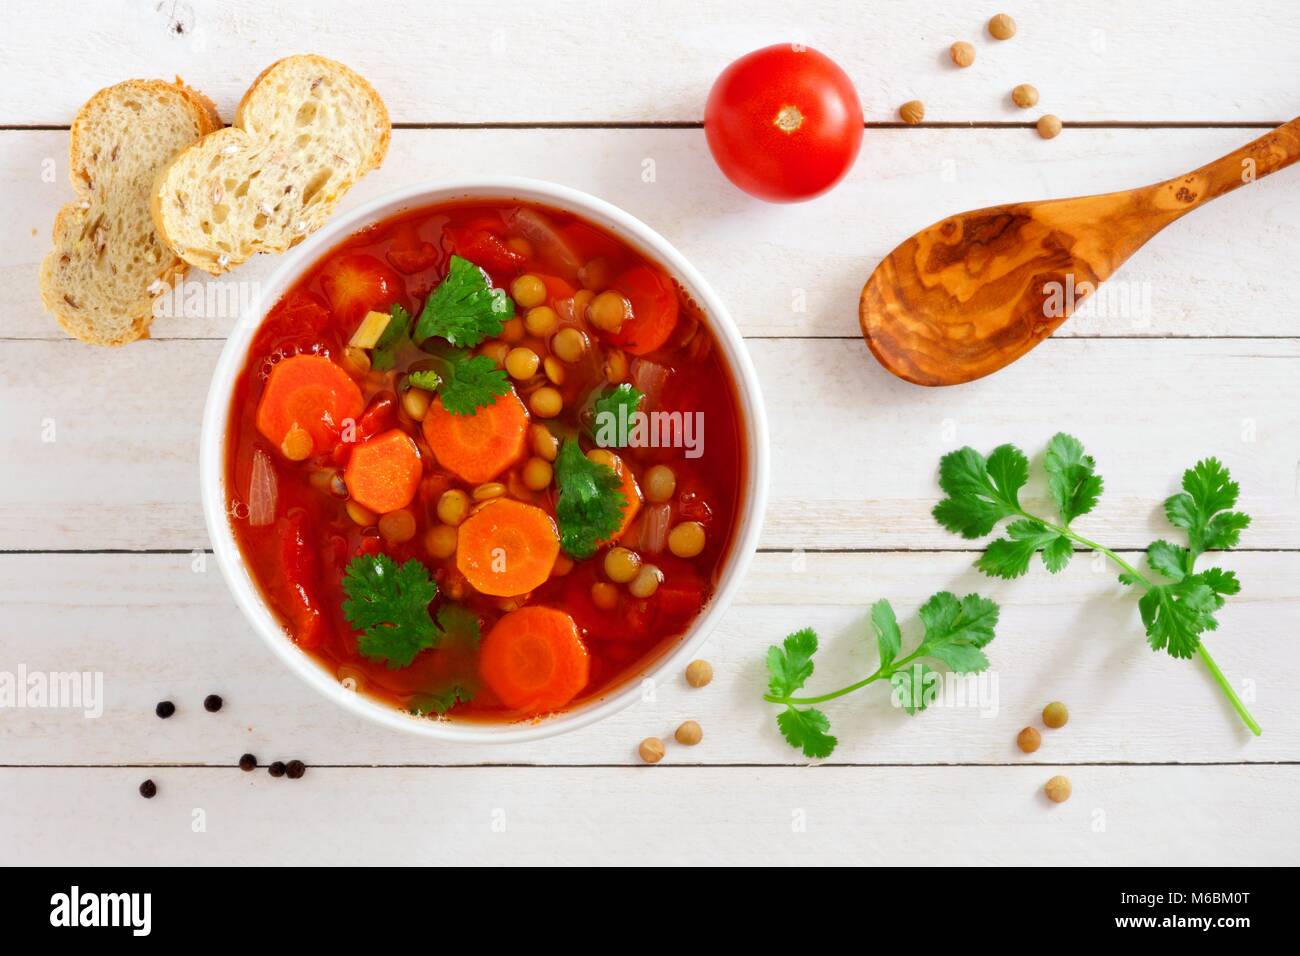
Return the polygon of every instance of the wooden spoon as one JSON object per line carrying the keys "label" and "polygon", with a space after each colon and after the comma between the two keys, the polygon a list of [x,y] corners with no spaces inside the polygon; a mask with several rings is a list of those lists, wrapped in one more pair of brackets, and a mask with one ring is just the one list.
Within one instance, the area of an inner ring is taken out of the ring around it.
{"label": "wooden spoon", "polygon": [[930,226],[903,242],[880,263],[862,290],[859,310],[862,333],[873,354],[887,370],[908,381],[929,386],[958,384],[985,376],[1013,362],[1051,334],[1098,285],[1162,228],[1206,202],[1300,160],[1300,121],[1299,117],[1227,155],[1188,174],[1142,188],[1094,196],[1004,205],[958,214]]}

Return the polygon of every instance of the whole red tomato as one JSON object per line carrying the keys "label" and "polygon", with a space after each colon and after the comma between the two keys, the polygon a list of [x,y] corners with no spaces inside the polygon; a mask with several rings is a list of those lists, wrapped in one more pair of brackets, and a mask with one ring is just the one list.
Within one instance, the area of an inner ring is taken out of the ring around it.
{"label": "whole red tomato", "polygon": [[706,107],[704,126],[709,147],[719,167],[738,187],[769,202],[805,201],[833,187],[849,171],[860,149],[864,125],[860,102],[848,75],[830,59],[816,50],[792,44],[779,44],[755,51],[728,65],[712,87]]}

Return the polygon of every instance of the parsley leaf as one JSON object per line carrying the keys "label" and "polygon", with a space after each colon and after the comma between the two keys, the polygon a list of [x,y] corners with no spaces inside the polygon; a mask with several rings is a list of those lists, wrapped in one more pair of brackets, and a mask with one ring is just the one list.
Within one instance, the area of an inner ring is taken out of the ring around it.
{"label": "parsley leaf", "polygon": [[1198,649],[1201,632],[1218,628],[1212,613],[1219,607],[1219,600],[1212,588],[1196,577],[1190,577],[1176,583],[1150,587],[1139,599],[1139,610],[1148,635],[1148,642],[1154,650],[1167,649],[1169,654],[1176,658],[1190,658]]}
{"label": "parsley leaf", "polygon": [[1057,505],[1063,523],[1068,527],[1075,518],[1091,511],[1098,501],[1103,488],[1103,479],[1095,473],[1094,458],[1085,454],[1081,441],[1062,432],[1056,434],[1048,443],[1044,459],[1044,467],[1048,477],[1049,490]]}
{"label": "parsley leaf", "polygon": [[942,526],[967,538],[981,537],[989,533],[998,521],[1019,511],[1018,491],[1026,483],[1028,476],[1028,460],[1020,450],[1010,445],[1001,445],[986,459],[972,448],[965,447],[943,457],[940,464],[939,484],[948,496],[933,509],[933,515]]}
{"label": "parsley leaf", "polygon": [[474,415],[478,408],[494,404],[498,398],[511,390],[511,386],[504,370],[498,368],[493,360],[485,354],[471,357],[457,357],[448,361],[446,373],[435,387],[445,409],[456,415]]}
{"label": "parsley leaf", "polygon": [[621,489],[623,483],[611,467],[591,461],[583,454],[577,440],[564,441],[555,463],[555,479],[559,494],[556,504],[556,516],[561,534],[561,547],[571,556],[580,560],[592,556],[601,542],[610,538],[620,527],[627,500]]}
{"label": "parsley leaf", "polygon": [[415,348],[410,338],[411,315],[400,305],[395,303],[390,310],[391,319],[373,348],[371,356],[371,368],[377,371],[386,371],[395,367],[398,354],[406,348]]}
{"label": "parsley leaf", "polygon": [[350,625],[363,632],[357,639],[358,649],[364,656],[385,661],[390,668],[407,667],[419,652],[437,644],[441,633],[429,615],[428,606],[438,593],[438,586],[429,576],[427,568],[415,558],[400,566],[389,556],[382,553],[374,555],[361,555],[349,561],[342,584],[348,598],[341,607]]}
{"label": "parsley leaf", "polygon": [[633,426],[633,417],[644,395],[631,384],[623,383],[607,391],[594,402],[594,433],[596,444],[601,448],[626,447],[629,441],[629,433]]}
{"label": "parsley leaf", "polygon": [[988,668],[988,659],[980,649],[993,639],[1000,609],[996,603],[977,594],[970,594],[960,600],[950,592],[939,592],[931,597],[920,609],[919,614],[925,626],[925,636],[913,657],[928,656],[941,661],[958,673],[974,673]]}
{"label": "parsley leaf", "polygon": [[823,712],[814,708],[803,708],[788,707],[777,716],[778,729],[791,746],[801,750],[808,758],[825,758],[831,754],[838,742],[836,737],[827,733],[830,726],[829,721]]}
{"label": "parsley leaf", "polygon": [[474,347],[487,338],[501,334],[503,322],[514,313],[514,304],[504,290],[493,288],[487,273],[477,265],[459,256],[452,255],[446,278],[429,294],[416,326],[415,338],[419,343],[435,335],[458,347]]}

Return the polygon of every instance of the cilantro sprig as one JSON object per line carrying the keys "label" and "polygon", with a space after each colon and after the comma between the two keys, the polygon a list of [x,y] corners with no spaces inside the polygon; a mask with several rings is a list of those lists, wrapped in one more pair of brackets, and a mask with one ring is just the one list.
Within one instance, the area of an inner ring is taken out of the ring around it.
{"label": "cilantro sprig", "polygon": [[420,560],[410,559],[400,566],[386,553],[356,556],[347,565],[342,583],[347,597],[342,606],[347,621],[361,633],[357,640],[358,651],[366,657],[383,661],[392,669],[409,666],[421,651],[438,645],[445,637],[454,636],[477,643],[479,638],[478,616],[458,605],[446,602],[438,610],[436,623],[429,611],[429,605],[438,595],[438,586]]}
{"label": "cilantro sprig", "polygon": [[504,290],[493,287],[490,279],[483,269],[466,259],[453,255],[450,259],[448,273],[427,298],[415,329],[415,340],[420,343],[432,337],[439,337],[460,348],[474,347],[487,338],[500,335],[504,321],[514,313],[514,304]]}
{"label": "cilantro sprig", "polygon": [[778,727],[789,744],[811,758],[829,757],[839,740],[829,733],[831,723],[824,713],[811,705],[832,701],[883,679],[891,685],[893,701],[914,716],[935,699],[939,675],[925,660],[939,662],[958,675],[983,672],[990,664],[982,648],[993,640],[999,613],[998,604],[975,593],[960,599],[947,591],[934,594],[918,611],[925,633],[913,651],[902,657],[903,637],[891,604],[883,598],[871,607],[871,621],[879,656],[877,669],[862,679],[831,692],[813,696],[796,696],[814,672],[813,658],[818,649],[817,632],[808,627],[787,636],[782,645],[769,647],[767,658],[769,683],[765,701],[786,706],[777,717]]}
{"label": "cilantro sprig", "polygon": [[593,433],[597,445],[604,448],[625,447],[630,443],[629,435],[633,425],[633,416],[644,397],[642,392],[629,383],[622,383],[604,392],[593,402]]}
{"label": "cilantro sprig", "polygon": [[511,387],[505,371],[499,368],[492,359],[484,355],[472,356],[462,350],[443,350],[442,354],[430,355],[425,358],[435,369],[413,371],[407,376],[412,385],[437,393],[446,409],[454,415],[473,415],[480,408],[494,404],[499,397],[509,392]]}
{"label": "cilantro sprig", "polygon": [[569,439],[564,442],[556,458],[554,474],[559,494],[556,504],[556,514],[561,536],[561,546],[566,553],[580,561],[594,554],[600,542],[607,540],[618,530],[627,501],[620,478],[609,466],[592,461],[583,454],[577,440]]}
{"label": "cilantro sprig", "polygon": [[947,496],[932,511],[943,527],[968,539],[984,538],[1006,518],[1006,536],[991,541],[975,564],[986,575],[1008,579],[1024,575],[1036,553],[1050,572],[1057,573],[1069,565],[1076,544],[1106,556],[1121,569],[1120,583],[1142,590],[1137,604],[1151,648],[1183,659],[1200,656],[1244,723],[1258,736],[1262,730],[1206,649],[1201,636],[1219,627],[1215,614],[1241,586],[1234,572],[1212,567],[1196,572],[1194,562],[1205,551],[1235,548],[1251,518],[1234,510],[1240,488],[1217,458],[1206,458],[1182,474],[1183,491],[1165,500],[1165,514],[1171,524],[1187,533],[1186,546],[1157,539],[1145,549],[1149,574],[1140,571],[1115,552],[1073,531],[1072,521],[1094,510],[1104,487],[1094,462],[1076,438],[1060,432],[1049,441],[1043,460],[1048,488],[1059,518],[1050,519],[1032,514],[1020,504],[1019,493],[1029,479],[1029,461],[1014,445],[1000,445],[986,457],[966,446],[941,459],[938,482]]}

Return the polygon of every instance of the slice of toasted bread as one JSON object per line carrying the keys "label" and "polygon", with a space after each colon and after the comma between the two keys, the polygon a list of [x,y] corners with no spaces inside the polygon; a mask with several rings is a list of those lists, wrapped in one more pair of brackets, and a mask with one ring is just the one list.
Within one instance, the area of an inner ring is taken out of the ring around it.
{"label": "slice of toasted bread", "polygon": [[213,103],[178,80],[174,84],[155,80],[131,80],[101,90],[80,109],[71,127],[70,174],[78,199],[58,212],[53,229],[54,248],[43,261],[40,272],[40,291],[45,306],[69,333],[90,344],[119,345],[148,335],[154,299],[189,268],[159,238],[150,216],[149,203],[155,177],[177,152],[222,126]]}
{"label": "slice of toasted bread", "polygon": [[392,130],[383,100],[362,77],[341,64],[316,55],[298,55],[275,62],[257,78],[242,99],[232,126],[209,135],[177,156],[157,177],[150,208],[159,233],[183,260],[217,275],[261,252],[283,252],[323,225],[340,197],[363,175],[378,166],[386,153]]}

